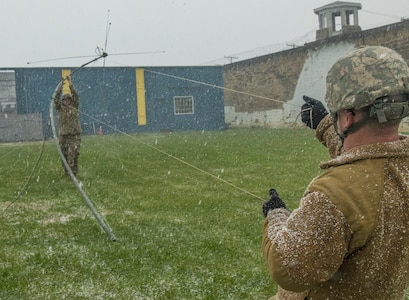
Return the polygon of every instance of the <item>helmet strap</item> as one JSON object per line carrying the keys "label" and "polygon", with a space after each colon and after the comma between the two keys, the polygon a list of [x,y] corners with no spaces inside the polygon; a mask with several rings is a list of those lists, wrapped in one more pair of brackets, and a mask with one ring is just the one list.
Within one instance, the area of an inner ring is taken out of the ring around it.
{"label": "helmet strap", "polygon": [[384,123],[390,120],[395,120],[402,119],[409,115],[409,94],[400,94],[391,96],[381,97],[375,100],[368,108],[366,116],[357,122],[351,125],[346,131],[340,132],[337,125],[338,113],[332,114],[334,125],[335,130],[338,135],[343,142],[346,136],[357,131],[359,129],[372,119],[376,119],[380,123]]}
{"label": "helmet strap", "polygon": [[368,116],[367,116],[364,118],[363,118],[357,122],[352,124],[350,127],[340,133],[337,123],[338,118],[338,114],[336,113],[332,116],[333,118],[333,122],[335,130],[337,134],[340,138],[343,143],[344,141],[344,140],[348,135],[357,131],[367,123],[371,118]]}
{"label": "helmet strap", "polygon": [[370,108],[369,115],[371,118],[376,115],[379,123],[383,123],[389,120],[401,119],[409,115],[409,105],[408,101],[396,102],[386,102],[382,99],[378,99],[372,104]]}

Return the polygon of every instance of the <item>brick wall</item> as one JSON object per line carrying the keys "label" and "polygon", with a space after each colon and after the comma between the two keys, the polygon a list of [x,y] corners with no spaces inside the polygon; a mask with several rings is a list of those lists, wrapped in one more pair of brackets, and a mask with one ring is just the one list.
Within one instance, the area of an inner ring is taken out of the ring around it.
{"label": "brick wall", "polygon": [[306,49],[302,48],[295,49],[281,52],[270,55],[226,65],[224,71],[225,101],[225,106],[234,106],[237,112],[252,112],[261,110],[281,108],[284,100],[291,99],[294,92],[299,75],[306,59]]}
{"label": "brick wall", "polygon": [[[351,32],[306,44],[302,47],[292,49],[230,64],[224,66],[223,75],[225,90],[225,102],[226,122],[232,126],[263,126],[276,127],[291,123],[294,126],[295,117],[294,113],[302,104],[302,95],[307,94],[318,99],[323,99],[325,92],[325,81],[326,73],[336,60],[347,52],[362,45],[377,45],[389,47],[397,51],[409,62],[409,19],[401,22],[359,32]],[[281,109],[281,113],[276,112]]]}

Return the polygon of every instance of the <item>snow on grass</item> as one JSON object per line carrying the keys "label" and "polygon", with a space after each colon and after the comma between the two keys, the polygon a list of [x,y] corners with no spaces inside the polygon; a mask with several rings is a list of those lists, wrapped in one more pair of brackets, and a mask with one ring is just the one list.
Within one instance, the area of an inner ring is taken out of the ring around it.
{"label": "snow on grass", "polygon": [[[133,137],[116,135],[84,136],[81,151],[78,177],[90,199],[112,229],[118,241],[110,241],[93,216],[72,181],[64,175],[54,142],[46,142],[39,165],[32,171],[43,144],[37,143],[0,147],[0,156],[8,159],[0,161],[0,195],[0,208],[3,213],[0,219],[0,299],[262,299],[266,299],[274,293],[276,287],[268,275],[261,253],[261,236],[262,226],[261,201],[215,178],[217,176],[256,195],[267,198],[269,188],[275,186],[290,208],[296,207],[306,185],[318,172],[318,164],[326,155],[325,149],[315,141],[312,130],[241,129],[215,132],[194,132],[150,134],[138,134]],[[182,159],[198,169],[182,163],[160,151]],[[34,179],[24,188],[26,182],[33,171]],[[19,192],[23,196],[6,209],[15,199]]]}

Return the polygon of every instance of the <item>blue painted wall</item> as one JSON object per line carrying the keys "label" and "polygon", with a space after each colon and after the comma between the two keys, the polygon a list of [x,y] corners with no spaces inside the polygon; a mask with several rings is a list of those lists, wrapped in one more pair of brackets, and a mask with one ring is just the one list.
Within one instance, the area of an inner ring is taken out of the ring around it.
{"label": "blue painted wall", "polygon": [[[132,133],[139,132],[175,131],[186,130],[219,130],[225,128],[224,113],[223,73],[222,67],[216,66],[209,67],[145,67],[145,71],[146,125],[138,125],[136,97],[136,69],[129,67],[87,67],[73,72],[72,79],[80,96],[80,115],[84,135],[95,134],[99,126],[103,127],[104,134],[118,132]],[[15,71],[16,83],[17,110],[19,114],[36,113],[41,113],[43,117],[44,134],[48,137],[52,137],[49,108],[52,95],[61,77],[62,69],[69,69],[73,70],[77,68],[7,68]],[[174,115],[174,96],[193,96],[194,106],[194,114]]]}

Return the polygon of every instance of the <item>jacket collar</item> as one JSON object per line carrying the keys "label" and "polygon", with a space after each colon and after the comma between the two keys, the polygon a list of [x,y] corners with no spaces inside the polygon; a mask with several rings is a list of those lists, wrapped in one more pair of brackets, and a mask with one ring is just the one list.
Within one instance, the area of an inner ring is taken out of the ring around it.
{"label": "jacket collar", "polygon": [[340,165],[352,163],[356,161],[367,159],[371,159],[393,157],[409,157],[409,138],[406,136],[400,136],[398,141],[382,143],[372,144],[353,148],[348,151],[344,152],[337,157],[326,162],[320,163],[320,168],[326,169]]}

